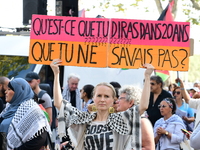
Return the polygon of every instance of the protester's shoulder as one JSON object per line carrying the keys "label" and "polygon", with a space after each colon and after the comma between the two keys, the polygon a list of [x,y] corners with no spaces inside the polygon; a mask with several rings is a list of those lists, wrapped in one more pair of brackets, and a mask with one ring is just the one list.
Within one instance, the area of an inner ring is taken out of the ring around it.
{"label": "protester's shoulder", "polygon": [[190,98],[189,102],[192,103],[199,103],[200,105],[200,98],[196,99]]}
{"label": "protester's shoulder", "polygon": [[41,99],[45,100],[49,100],[52,101],[52,99],[49,94],[45,92],[42,97]]}
{"label": "protester's shoulder", "polygon": [[[175,119],[173,119],[179,121],[183,123],[183,119],[179,116],[176,114],[173,115]],[[174,122],[174,121],[173,120],[173,122]]]}
{"label": "protester's shoulder", "polygon": [[32,99],[28,99],[30,100],[27,100],[21,103],[22,104],[18,107],[26,107],[26,111],[27,110],[32,107],[36,107],[39,105]]}
{"label": "protester's shoulder", "polygon": [[172,98],[172,95],[167,91],[163,89],[162,92],[162,94],[165,94],[167,98],[168,97]]}
{"label": "protester's shoulder", "polygon": [[175,114],[174,115],[173,114],[174,118],[170,123],[170,124],[181,125],[181,126],[185,126],[185,125],[182,118]]}
{"label": "protester's shoulder", "polygon": [[161,124],[161,123],[163,120],[163,118],[158,119],[155,123],[154,128],[158,128]]}
{"label": "protester's shoulder", "polygon": [[0,104],[3,104],[3,101],[0,97]]}
{"label": "protester's shoulder", "polygon": [[200,107],[200,99],[191,99],[193,98],[190,99],[188,105],[189,103],[189,107],[194,108],[196,109]]}

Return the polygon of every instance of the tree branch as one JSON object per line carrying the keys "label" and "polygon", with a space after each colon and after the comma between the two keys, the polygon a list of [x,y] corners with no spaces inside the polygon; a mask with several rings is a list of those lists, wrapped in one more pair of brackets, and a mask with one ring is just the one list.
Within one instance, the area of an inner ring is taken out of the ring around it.
{"label": "tree branch", "polygon": [[[174,4],[172,10],[173,18],[175,19],[176,18],[177,10],[177,4],[178,0],[174,0]],[[172,1],[173,0],[171,0],[171,1]]]}
{"label": "tree branch", "polygon": [[163,8],[160,0],[155,0],[155,1],[159,14],[161,14],[163,10]]}
{"label": "tree branch", "polygon": [[194,0],[189,0],[192,2],[193,6],[192,7],[198,10],[200,10],[200,5]]}

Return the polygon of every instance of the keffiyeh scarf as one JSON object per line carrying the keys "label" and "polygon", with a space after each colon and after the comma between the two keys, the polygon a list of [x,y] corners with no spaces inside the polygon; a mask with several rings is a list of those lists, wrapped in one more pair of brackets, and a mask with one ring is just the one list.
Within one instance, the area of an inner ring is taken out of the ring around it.
{"label": "keffiyeh scarf", "polygon": [[24,143],[31,140],[40,135],[45,131],[50,132],[48,133],[52,132],[50,130],[49,124],[44,114],[36,102],[33,101],[35,100],[30,99],[30,100],[23,102],[18,108],[10,124],[7,136],[7,150],[16,148],[20,146]]}
{"label": "keffiyeh scarf", "polygon": [[[107,126],[121,135],[131,135],[132,137],[131,147],[135,150],[141,150],[141,137],[140,122],[139,107],[137,106],[133,106],[133,107],[124,112],[110,114],[107,121]],[[66,135],[66,127],[68,127],[75,124],[76,125],[86,124],[91,122],[95,119],[97,114],[95,113],[82,112],[75,108],[71,106],[71,104],[65,100],[64,99],[61,105],[60,111],[58,119],[58,133],[60,137],[60,138]]]}

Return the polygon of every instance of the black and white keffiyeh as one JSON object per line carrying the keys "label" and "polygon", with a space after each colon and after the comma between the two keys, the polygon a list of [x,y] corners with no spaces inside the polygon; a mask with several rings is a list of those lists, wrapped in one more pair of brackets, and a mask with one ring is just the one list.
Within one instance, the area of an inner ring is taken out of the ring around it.
{"label": "black and white keffiyeh", "polygon": [[[137,106],[133,106],[133,107],[123,112],[110,114],[107,121],[107,126],[114,131],[121,135],[131,135],[132,140],[131,147],[135,150],[140,150],[141,148],[141,137],[140,124],[140,120],[139,107]],[[71,106],[71,104],[65,100],[64,99],[61,105],[58,121],[58,133],[60,137],[64,136],[65,134],[66,127],[68,127],[75,124],[76,125],[87,124],[92,122],[96,117],[97,113],[82,112],[75,108]]]}
{"label": "black and white keffiyeh", "polygon": [[18,108],[10,124],[7,136],[7,150],[16,148],[20,146],[24,143],[42,134],[44,131],[51,132],[50,129],[49,124],[43,112],[36,102],[35,103],[33,99],[30,99],[30,100],[23,102]]}

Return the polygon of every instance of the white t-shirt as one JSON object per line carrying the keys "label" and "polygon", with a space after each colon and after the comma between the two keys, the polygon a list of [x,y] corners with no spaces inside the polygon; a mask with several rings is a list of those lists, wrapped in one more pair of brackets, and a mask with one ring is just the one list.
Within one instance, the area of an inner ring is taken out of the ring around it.
{"label": "white t-shirt", "polygon": [[194,130],[196,126],[199,122],[200,120],[200,99],[190,99],[189,102],[189,106],[192,108],[196,109],[196,116],[195,121],[195,125]]}
{"label": "white t-shirt", "polygon": [[100,121],[102,122],[95,121],[88,125],[87,124],[86,130],[84,144],[85,149],[90,150],[99,150],[97,149],[104,150],[112,150],[113,146],[113,134],[110,128],[106,125],[106,121]]}

